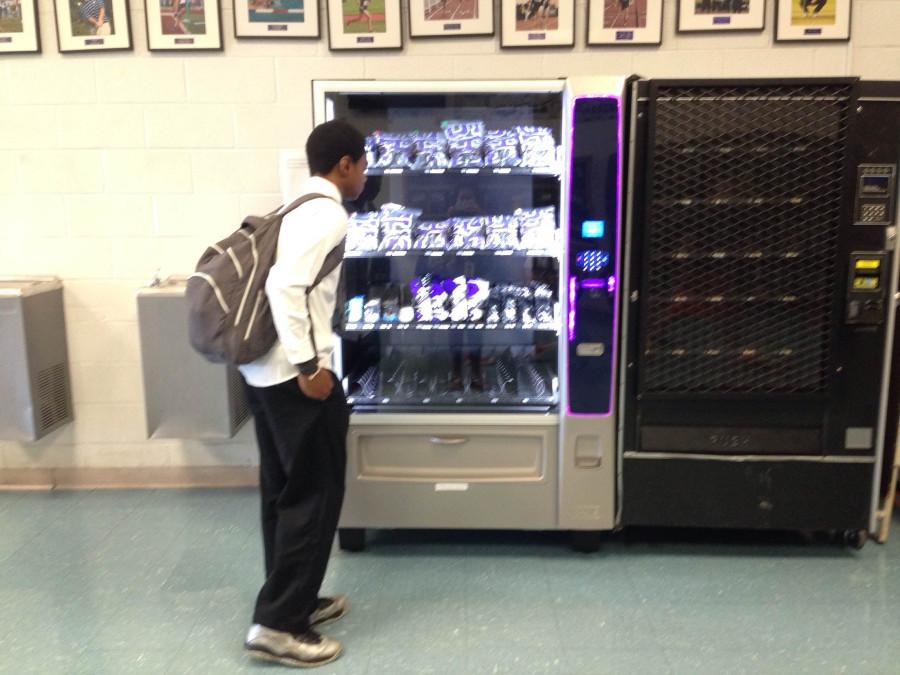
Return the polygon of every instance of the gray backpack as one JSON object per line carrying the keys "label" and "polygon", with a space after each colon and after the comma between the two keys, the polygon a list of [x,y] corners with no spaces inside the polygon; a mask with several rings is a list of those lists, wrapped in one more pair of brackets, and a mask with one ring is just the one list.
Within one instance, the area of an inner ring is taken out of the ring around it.
{"label": "gray backpack", "polygon": [[[281,224],[284,216],[306,202],[318,198],[330,198],[325,195],[315,193],[302,196],[285,209],[279,209],[265,216],[248,216],[238,230],[225,239],[209,247],[199,260],[194,273],[188,278],[186,292],[189,311],[189,334],[192,347],[212,362],[237,365],[249,363],[267,354],[277,340],[277,333],[265,289],[268,274],[275,261]],[[306,290],[307,295],[343,261],[344,245],[343,240],[328,256],[313,283]]]}

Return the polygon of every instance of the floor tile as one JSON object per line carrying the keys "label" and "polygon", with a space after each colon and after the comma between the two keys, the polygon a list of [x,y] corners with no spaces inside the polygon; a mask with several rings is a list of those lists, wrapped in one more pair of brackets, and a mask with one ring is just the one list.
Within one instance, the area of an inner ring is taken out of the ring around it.
{"label": "floor tile", "polygon": [[[561,675],[751,673],[894,675],[900,662],[900,516],[892,539],[884,546],[870,544],[858,552],[789,535],[665,533],[643,531],[609,537],[596,555],[573,554],[565,533],[372,531],[365,552],[351,554],[334,547],[322,594],[348,593],[352,607],[345,618],[321,630],[345,644],[344,656],[316,673],[352,674],[557,673]],[[0,674],[21,675],[161,673],[174,675],[284,672],[279,668],[249,660],[242,647],[263,573],[257,494],[255,490],[144,490],[0,494]]]}

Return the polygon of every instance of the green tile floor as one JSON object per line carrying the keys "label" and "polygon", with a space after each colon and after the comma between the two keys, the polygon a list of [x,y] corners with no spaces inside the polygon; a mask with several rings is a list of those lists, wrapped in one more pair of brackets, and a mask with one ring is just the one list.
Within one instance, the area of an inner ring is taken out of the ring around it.
{"label": "green tile floor", "polygon": [[[640,532],[611,536],[598,555],[572,553],[560,533],[382,532],[371,534],[368,551],[358,554],[334,553],[324,590],[349,593],[353,605],[347,618],[327,628],[346,645],[341,660],[314,673],[399,674],[561,673],[565,674],[900,673],[900,523],[886,546],[870,543],[860,552],[786,535],[724,535]],[[184,491],[0,492],[0,673],[75,673],[88,675],[137,673],[208,674],[293,672],[281,667],[251,663],[240,649],[261,574],[256,492],[249,490],[192,490]]]}

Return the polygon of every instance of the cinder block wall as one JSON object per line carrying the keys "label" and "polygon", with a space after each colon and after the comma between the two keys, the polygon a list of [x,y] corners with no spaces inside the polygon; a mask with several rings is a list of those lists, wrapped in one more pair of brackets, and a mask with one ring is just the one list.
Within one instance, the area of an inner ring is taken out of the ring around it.
{"label": "cinder block wall", "polygon": [[851,43],[774,44],[774,0],[768,2],[765,32],[748,34],[676,35],[676,0],[666,0],[662,48],[585,48],[586,3],[578,0],[575,49],[500,51],[498,38],[406,41],[402,53],[329,53],[322,5],[323,38],[315,41],[234,41],[231,1],[223,0],[224,52],[206,54],[148,53],[142,1],[131,0],[134,53],[59,55],[51,0],[39,0],[43,55],[0,57],[0,275],[54,274],[64,278],[77,422],[34,444],[0,442],[0,470],[104,468],[252,467],[256,461],[250,424],[230,443],[145,441],[135,293],[160,267],[164,273],[188,272],[207,242],[235,227],[243,213],[264,211],[279,203],[278,148],[301,148],[312,123],[311,80],[325,78],[532,78],[590,74],[638,74],[655,77],[859,76],[900,80],[900,0],[854,0]]}

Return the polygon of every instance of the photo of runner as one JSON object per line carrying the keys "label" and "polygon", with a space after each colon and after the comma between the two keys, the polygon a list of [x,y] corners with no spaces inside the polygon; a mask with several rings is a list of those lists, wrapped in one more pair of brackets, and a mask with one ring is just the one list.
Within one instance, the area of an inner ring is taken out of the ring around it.
{"label": "photo of runner", "polygon": [[387,30],[385,18],[385,0],[342,0],[344,34],[363,33],[385,33]]}
{"label": "photo of runner", "polygon": [[604,15],[603,28],[645,28],[647,24],[647,0],[604,0]]}
{"label": "photo of runner", "polygon": [[0,0],[0,34],[5,33],[19,33],[23,32],[22,10],[20,0]]}
{"label": "photo of runner", "polygon": [[248,19],[251,23],[301,23],[305,21],[304,0],[249,0]]}
{"label": "photo of runner", "polygon": [[750,4],[749,0],[695,0],[695,15],[710,14],[716,14],[720,15],[729,14],[748,14],[750,10]]}
{"label": "photo of runner", "polygon": [[114,30],[111,0],[69,0],[69,8],[72,36],[110,36]]}
{"label": "photo of runner", "polygon": [[836,22],[836,5],[839,0],[791,0],[791,26],[834,26]]}
{"label": "photo of runner", "polygon": [[183,34],[206,35],[206,28],[204,6],[204,0],[159,0],[162,35],[178,35]]}
{"label": "photo of runner", "polygon": [[554,31],[559,28],[558,9],[557,0],[525,0],[516,3],[516,32],[544,31]]}
{"label": "photo of runner", "polygon": [[424,5],[424,17],[426,21],[449,21],[478,19],[478,0],[425,0]]}

